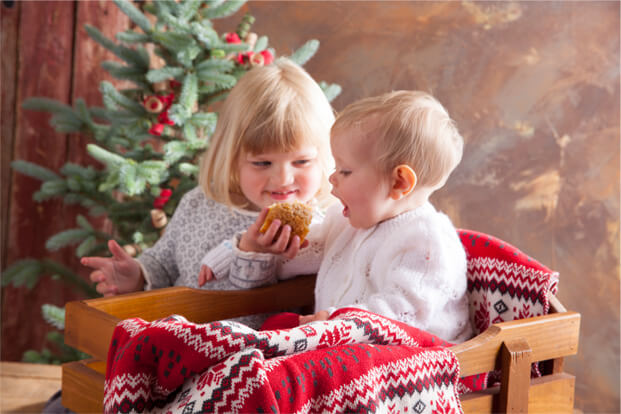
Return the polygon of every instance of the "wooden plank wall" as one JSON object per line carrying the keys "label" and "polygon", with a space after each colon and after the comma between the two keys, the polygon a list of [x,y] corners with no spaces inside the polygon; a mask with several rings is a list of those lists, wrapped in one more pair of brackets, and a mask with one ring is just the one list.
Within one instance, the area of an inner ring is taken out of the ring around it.
{"label": "wooden plank wall", "polygon": [[[305,67],[316,79],[339,83],[345,91],[333,104],[338,111],[355,99],[395,89],[422,89],[434,93],[453,115],[467,142],[463,161],[444,188],[434,195],[433,202],[450,216],[457,226],[490,233],[511,243],[561,273],[559,297],[568,309],[582,312],[580,355],[568,360],[565,367],[577,376],[576,407],[586,412],[619,412],[619,36],[619,2],[272,2],[249,2],[237,16],[216,23],[219,32],[233,30],[245,10],[257,17],[253,30],[269,37],[278,54],[288,54],[312,37],[321,40],[319,52]],[[87,21],[111,36],[128,24],[110,2],[15,2],[13,8],[2,7],[2,267],[20,258],[47,254],[42,244],[54,231],[72,225],[75,211],[68,212],[57,203],[34,204],[30,198],[38,183],[8,171],[8,159],[28,159],[56,169],[67,160],[86,161],[82,138],[53,134],[47,126],[47,115],[21,111],[18,104],[27,96],[42,95],[70,102],[81,95],[91,104],[100,98],[96,88],[103,76],[98,64],[105,53],[86,38],[81,27]],[[18,360],[23,350],[42,346],[41,302],[60,304],[74,296],[55,284],[46,282],[32,292],[7,288],[2,291],[2,359]],[[54,255],[77,266],[71,251]]]}
{"label": "wooden plank wall", "polygon": [[[79,271],[87,278],[87,271],[81,267],[71,248],[50,254],[45,248],[45,241],[60,230],[75,227],[76,214],[86,214],[81,208],[64,206],[57,200],[37,204],[32,201],[32,195],[39,187],[39,181],[11,172],[9,162],[13,159],[27,160],[57,171],[67,162],[82,164],[92,163],[85,151],[86,139],[78,134],[57,134],[48,124],[50,114],[23,110],[19,107],[25,98],[36,96],[48,97],[70,104],[80,96],[90,105],[101,105],[101,96],[98,89],[100,80],[113,80],[99,65],[102,60],[112,60],[114,56],[88,38],[83,25],[88,22],[110,37],[129,26],[129,21],[112,2],[104,1],[81,2],[40,2],[14,2],[12,7],[2,6],[3,53],[14,57],[12,66],[3,59],[2,85],[2,244],[2,268],[20,259],[30,257],[52,257]],[[26,349],[40,349],[45,343],[45,333],[49,330],[42,318],[40,308],[45,303],[61,305],[80,296],[53,280],[45,279],[34,290],[2,288],[2,360],[19,360]]]}

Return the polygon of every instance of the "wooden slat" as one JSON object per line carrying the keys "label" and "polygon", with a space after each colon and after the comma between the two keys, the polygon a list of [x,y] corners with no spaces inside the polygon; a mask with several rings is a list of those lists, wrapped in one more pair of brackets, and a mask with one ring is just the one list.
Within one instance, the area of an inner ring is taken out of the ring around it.
{"label": "wooden slat", "polygon": [[493,370],[497,367],[497,357],[501,344],[506,341],[510,341],[522,338],[526,340],[533,350],[532,361],[541,361],[562,356],[575,355],[578,349],[580,314],[573,312],[566,312],[501,323],[490,326],[486,331],[470,340],[452,347],[460,362],[460,371],[462,376],[476,374]]}
{"label": "wooden slat", "polygon": [[522,338],[503,343],[500,354],[501,364],[501,389],[498,401],[498,411],[504,413],[524,413],[527,409],[530,383],[531,365],[531,359],[532,351],[527,342]]}
{"label": "wooden slat", "polygon": [[180,287],[173,287],[111,297],[71,302],[66,305],[66,319],[65,342],[69,345],[77,348],[97,359],[106,360],[108,347],[114,328],[120,320],[136,316],[149,321],[175,314],[179,314],[196,323],[201,323],[251,314],[280,311],[313,303],[314,275],[300,277],[271,286],[251,290],[221,291],[209,291]]}
{"label": "wooden slat", "polygon": [[[105,376],[104,362],[90,360],[86,362],[75,362],[63,365],[63,404],[72,410],[78,412],[102,412],[103,390],[103,384]],[[575,380],[573,376],[563,373],[535,379],[531,381],[528,405],[528,411],[536,414],[555,413],[573,413]],[[493,413],[493,399],[501,392],[498,386],[483,391],[461,395],[460,400],[464,413]],[[90,395],[101,395],[101,399],[99,399]]]}
{"label": "wooden slat", "polygon": [[63,364],[62,371],[62,405],[77,413],[103,413],[103,406],[105,371],[102,371],[103,361],[87,360]]}
{"label": "wooden slat", "polygon": [[[116,33],[124,31],[130,27],[130,20],[112,1],[77,1],[75,36],[75,58],[73,64],[73,70],[72,101],[82,97],[88,106],[102,106],[102,95],[99,88],[101,81],[107,81],[118,87],[122,85],[126,87],[136,87],[132,83],[115,79],[100,66],[103,61],[110,60],[119,62],[121,60],[89,37],[84,27],[86,23],[99,29],[104,36],[118,43],[115,37]],[[90,138],[84,134],[71,134],[68,150],[68,160],[83,165],[95,164],[94,160],[86,153],[86,145],[90,142]]]}
{"label": "wooden slat", "polygon": [[[47,1],[43,2],[20,2],[19,39],[17,89],[15,113],[16,119],[14,150],[14,158],[26,160],[57,171],[65,163],[66,134],[56,133],[47,124],[51,114],[24,110],[20,106],[27,97],[42,96],[68,103],[70,94],[74,14],[74,3],[63,1]],[[26,257],[42,258],[51,257],[63,262],[75,256],[72,249],[50,254],[45,248],[45,242],[52,235],[64,229],[61,219],[64,211],[60,200],[35,203],[31,196],[41,186],[39,181],[14,172],[12,176],[10,209],[8,222],[7,265]],[[20,360],[23,352],[28,349],[41,349],[45,342],[45,336],[49,328],[41,316],[41,306],[44,302],[59,305],[77,296],[55,280],[43,278],[34,290],[20,289],[9,286],[2,289],[2,360]]]}
{"label": "wooden slat", "polygon": [[[575,379],[572,375],[564,374],[556,374],[531,380],[528,404],[528,412],[539,414],[572,414],[574,409],[574,397]],[[465,394],[460,397],[462,408],[465,414],[493,413],[493,401],[500,391],[499,387],[493,387],[484,391],[473,393]]]}
{"label": "wooden slat", "polygon": [[[0,49],[2,53],[0,76],[1,93],[0,98],[0,137],[1,141],[0,164],[1,173],[0,178],[1,186],[0,219],[1,223],[8,223],[10,203],[11,175],[10,164],[13,155],[14,141],[16,94],[17,64],[17,50],[18,26],[20,7],[20,2],[14,2],[10,8],[2,4],[1,23]],[[6,262],[8,233],[8,226],[4,225],[1,228],[1,238],[0,243],[1,249],[0,268],[4,268]]]}
{"label": "wooden slat", "polygon": [[116,325],[121,319],[89,306],[83,301],[73,301],[66,304],[65,309],[65,328],[64,339],[66,344],[80,350],[97,359],[105,361],[107,358],[108,349],[113,332]]}

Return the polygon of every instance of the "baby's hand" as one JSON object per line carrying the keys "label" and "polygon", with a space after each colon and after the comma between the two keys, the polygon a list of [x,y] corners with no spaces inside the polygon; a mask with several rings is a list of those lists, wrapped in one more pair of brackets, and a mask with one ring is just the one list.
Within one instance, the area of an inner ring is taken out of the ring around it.
{"label": "baby's hand", "polygon": [[199,273],[198,280],[198,284],[199,286],[203,286],[206,282],[211,281],[215,279],[212,269],[205,265],[202,265]]}
{"label": "baby's hand", "polygon": [[[280,220],[275,219],[263,234],[259,230],[264,222],[268,212],[268,208],[263,208],[256,220],[241,237],[238,248],[243,251],[248,251],[264,253],[281,254],[290,259],[296,256],[300,248],[305,246],[309,243],[305,240],[304,244],[300,246],[300,236],[294,235],[290,242],[291,228],[289,225],[281,226]],[[281,229],[280,234],[276,237],[279,229]]]}
{"label": "baby's hand", "polygon": [[320,321],[327,320],[329,316],[329,312],[325,310],[323,310],[314,314],[308,315],[300,315],[299,320],[299,324],[301,325],[316,321]]}

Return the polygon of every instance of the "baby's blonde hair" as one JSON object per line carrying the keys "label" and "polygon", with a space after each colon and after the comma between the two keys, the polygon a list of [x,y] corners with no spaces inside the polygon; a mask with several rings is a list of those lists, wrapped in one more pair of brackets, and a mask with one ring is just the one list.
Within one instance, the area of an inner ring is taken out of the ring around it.
{"label": "baby's blonde hair", "polygon": [[333,135],[352,127],[359,127],[367,138],[371,140],[376,155],[378,170],[382,173],[389,173],[399,164],[406,164],[413,168],[417,175],[419,186],[434,186],[442,183],[459,163],[463,152],[463,139],[445,108],[432,96],[422,91],[395,91],[373,97],[365,98],[348,105],[338,116],[332,128]]}
{"label": "baby's blonde hair", "polygon": [[[207,196],[228,206],[245,207],[249,204],[239,185],[238,166],[239,158],[243,153],[256,154],[272,151],[285,152],[295,150],[304,145],[316,145],[322,172],[321,186],[315,198],[320,206],[325,206],[331,198],[328,177],[333,165],[329,144],[330,129],[334,121],[334,111],[320,87],[303,68],[285,58],[279,58],[271,65],[253,68],[241,77],[225,101],[207,151],[201,160],[199,182]],[[240,203],[238,199],[246,200]]]}

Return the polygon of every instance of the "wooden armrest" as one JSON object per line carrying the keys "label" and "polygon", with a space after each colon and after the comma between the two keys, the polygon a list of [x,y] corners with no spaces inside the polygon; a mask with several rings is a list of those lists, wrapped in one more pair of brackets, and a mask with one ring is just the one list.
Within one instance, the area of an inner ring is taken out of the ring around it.
{"label": "wooden armrest", "polygon": [[195,323],[202,323],[252,314],[283,311],[289,309],[313,304],[315,275],[306,275],[265,287],[247,290],[213,291],[195,289],[184,287],[172,287],[111,297],[69,302],[66,306],[65,325],[65,343],[82,351],[99,360],[106,361],[108,348],[115,326],[122,320],[135,317],[150,321],[174,314],[179,314]]}
{"label": "wooden armrest", "polygon": [[506,322],[491,325],[488,329],[470,340],[452,347],[459,360],[460,366],[460,375],[465,376],[492,371],[498,367],[498,355],[503,343],[522,339],[526,340],[532,350],[532,361],[541,361],[576,354],[578,349],[580,314],[575,312],[563,312],[525,319]]}

